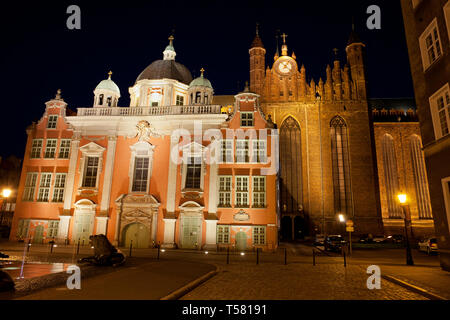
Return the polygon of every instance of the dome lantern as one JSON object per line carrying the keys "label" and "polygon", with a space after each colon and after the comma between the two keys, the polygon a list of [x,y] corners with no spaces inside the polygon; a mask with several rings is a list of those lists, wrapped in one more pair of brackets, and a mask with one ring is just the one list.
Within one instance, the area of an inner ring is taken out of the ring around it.
{"label": "dome lantern", "polygon": [[94,91],[94,107],[117,107],[118,100],[120,97],[120,90],[118,86],[111,80],[112,70],[108,74],[108,79],[101,81],[97,86]]}
{"label": "dome lantern", "polygon": [[189,100],[189,104],[193,105],[196,104],[209,104],[212,100],[213,92],[213,88],[210,81],[204,77],[204,71],[203,67],[200,71],[201,72],[201,76],[195,79],[190,83],[188,91]]}

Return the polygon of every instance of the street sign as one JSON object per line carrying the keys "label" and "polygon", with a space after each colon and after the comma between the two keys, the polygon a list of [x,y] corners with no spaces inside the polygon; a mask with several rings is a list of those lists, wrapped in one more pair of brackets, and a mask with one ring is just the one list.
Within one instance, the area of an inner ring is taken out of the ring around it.
{"label": "street sign", "polygon": [[347,227],[346,230],[348,232],[354,232],[354,227]]}
{"label": "street sign", "polygon": [[353,221],[352,220],[348,220],[346,223],[346,226],[349,227],[353,227],[354,225]]}

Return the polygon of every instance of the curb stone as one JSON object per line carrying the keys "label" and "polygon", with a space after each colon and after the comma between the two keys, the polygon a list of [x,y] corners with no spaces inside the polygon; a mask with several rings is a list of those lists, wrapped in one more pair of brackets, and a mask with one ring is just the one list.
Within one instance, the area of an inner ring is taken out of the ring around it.
{"label": "curb stone", "polygon": [[214,264],[216,268],[216,270],[211,271],[204,275],[192,281],[186,285],[180,288],[166,296],[160,299],[161,300],[177,300],[185,295],[205,282],[219,273],[219,268],[218,266]]}
{"label": "curb stone", "polygon": [[411,291],[421,295],[431,300],[447,300],[447,299],[436,294],[430,292],[424,289],[404,281],[388,275],[381,275],[382,278],[388,281],[403,287]]}

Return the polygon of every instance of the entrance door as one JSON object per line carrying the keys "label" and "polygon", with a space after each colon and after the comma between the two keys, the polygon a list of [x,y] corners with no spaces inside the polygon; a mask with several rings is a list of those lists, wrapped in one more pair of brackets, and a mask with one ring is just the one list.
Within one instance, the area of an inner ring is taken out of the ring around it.
{"label": "entrance door", "polygon": [[201,231],[201,217],[183,217],[182,220],[182,248],[195,249],[201,245],[200,241]]}
{"label": "entrance door", "polygon": [[44,227],[41,225],[40,225],[35,228],[35,230],[33,239],[33,243],[39,244],[43,242]]}
{"label": "entrance door", "polygon": [[125,231],[124,240],[124,246],[129,249],[132,240],[132,248],[149,248],[150,233],[148,227],[140,223],[132,223],[126,227]]}
{"label": "entrance door", "polygon": [[289,216],[284,216],[281,221],[281,232],[282,240],[285,241],[289,241],[293,240],[292,229],[292,218]]}
{"label": "entrance door", "polygon": [[89,238],[91,234],[92,236],[94,217],[93,219],[93,214],[89,212],[90,213],[77,212],[79,213],[76,213],[74,229],[75,229],[75,235],[74,240],[77,244],[79,240],[81,245],[88,245],[89,243]]}
{"label": "entrance door", "polygon": [[236,246],[237,250],[243,251],[246,250],[247,244],[247,234],[244,232],[238,232],[236,235]]}

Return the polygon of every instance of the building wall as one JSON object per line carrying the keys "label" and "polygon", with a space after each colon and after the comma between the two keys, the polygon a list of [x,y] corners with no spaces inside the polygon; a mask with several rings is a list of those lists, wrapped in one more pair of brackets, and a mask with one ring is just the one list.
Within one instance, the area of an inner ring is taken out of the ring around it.
{"label": "building wall", "polygon": [[[450,166],[445,165],[450,158],[450,135],[437,139],[433,122],[429,98],[449,81],[450,67],[450,40],[445,15],[444,7],[449,1],[441,0],[420,1],[414,9],[412,2],[407,0],[401,0],[402,9],[414,88],[417,105],[421,107],[417,109],[423,142],[430,188],[431,203],[440,253],[441,264],[444,269],[450,270],[450,236],[449,232],[450,224],[450,208],[444,201],[449,198],[448,190],[443,188],[443,179],[450,177]],[[419,37],[436,18],[442,54],[437,60],[424,70],[420,48]]]}

